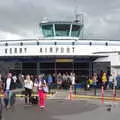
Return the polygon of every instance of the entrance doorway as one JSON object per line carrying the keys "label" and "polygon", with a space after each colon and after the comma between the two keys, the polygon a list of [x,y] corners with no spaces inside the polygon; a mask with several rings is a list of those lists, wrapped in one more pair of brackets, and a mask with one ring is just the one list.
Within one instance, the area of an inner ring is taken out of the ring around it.
{"label": "entrance doorway", "polygon": [[61,74],[65,73],[69,73],[74,72],[74,64],[72,59],[67,59],[69,60],[63,59],[59,60],[58,62],[57,59],[55,65],[56,73],[63,73]]}
{"label": "entrance doorway", "polygon": [[40,71],[40,73],[49,74],[53,74],[51,75],[55,74],[56,77],[57,75],[57,74],[61,73],[62,75],[68,73],[66,74],[70,74],[72,72],[76,74],[77,82],[78,82],[82,81],[86,79],[86,81],[92,72],[92,65],[89,64],[93,64],[88,61],[81,61],[77,60],[77,61],[73,59],[63,59],[59,58],[61,59],[56,59],[53,61],[47,61],[41,62],[39,67]]}
{"label": "entrance doorway", "polygon": [[35,75],[36,73],[36,63],[34,62],[23,62],[22,65],[22,73],[26,75],[27,74]]}

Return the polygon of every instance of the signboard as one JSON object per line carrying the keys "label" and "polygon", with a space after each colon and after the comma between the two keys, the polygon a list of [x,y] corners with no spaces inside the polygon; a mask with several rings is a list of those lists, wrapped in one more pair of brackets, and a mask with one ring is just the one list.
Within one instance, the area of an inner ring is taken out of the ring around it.
{"label": "signboard", "polygon": [[56,59],[56,62],[73,62],[73,59]]}

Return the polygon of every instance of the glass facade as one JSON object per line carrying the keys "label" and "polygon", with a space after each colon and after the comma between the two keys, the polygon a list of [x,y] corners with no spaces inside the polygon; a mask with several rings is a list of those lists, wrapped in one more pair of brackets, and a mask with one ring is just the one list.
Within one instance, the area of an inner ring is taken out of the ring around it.
{"label": "glass facade", "polygon": [[[60,58],[52,57],[38,58],[34,58],[30,57],[30,58],[25,57],[24,59],[12,58],[8,60],[13,61],[14,59],[15,67],[9,69],[11,70],[11,71],[16,73],[17,74],[21,73],[25,75],[27,74],[36,75],[40,73],[48,74],[69,73],[74,72],[76,74],[77,78],[76,80],[80,83],[81,82],[88,79],[92,74],[94,72],[100,73],[101,70],[106,71],[110,71],[110,62],[95,63],[94,64],[93,59],[85,57],[83,60],[83,57],[75,58]],[[6,61],[5,65],[8,69],[9,64],[8,61]],[[17,61],[19,62],[16,62]]]}

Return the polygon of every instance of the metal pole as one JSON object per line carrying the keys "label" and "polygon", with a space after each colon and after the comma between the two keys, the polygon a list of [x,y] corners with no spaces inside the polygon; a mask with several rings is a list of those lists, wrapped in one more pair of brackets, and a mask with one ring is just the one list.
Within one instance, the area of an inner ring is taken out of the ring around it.
{"label": "metal pole", "polygon": [[96,83],[95,81],[94,90],[94,94],[96,97]]}
{"label": "metal pole", "polygon": [[56,65],[56,58],[55,61],[55,75],[56,87],[57,89],[57,76]]}
{"label": "metal pole", "polygon": [[[72,72],[74,73],[75,77],[76,80],[76,74],[74,72],[74,57],[72,60]],[[73,88],[74,88],[74,94],[76,94],[76,81],[75,84]]]}

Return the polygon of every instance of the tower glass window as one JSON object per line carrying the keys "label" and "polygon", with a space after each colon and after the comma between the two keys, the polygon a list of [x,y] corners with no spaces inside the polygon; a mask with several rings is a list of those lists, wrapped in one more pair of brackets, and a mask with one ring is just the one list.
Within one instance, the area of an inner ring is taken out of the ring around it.
{"label": "tower glass window", "polygon": [[55,24],[55,28],[56,36],[69,36],[70,28],[70,24]]}
{"label": "tower glass window", "polygon": [[81,29],[80,25],[72,25],[72,29],[71,36],[75,37],[79,37],[80,33],[80,27]]}
{"label": "tower glass window", "polygon": [[52,37],[54,34],[53,29],[53,25],[51,24],[46,24],[42,25],[42,32],[45,38],[46,37]]}
{"label": "tower glass window", "polygon": [[81,31],[83,27],[83,24],[77,22],[71,21],[52,21],[50,22],[44,22],[40,23],[40,27],[42,34],[44,37],[49,37],[47,38],[52,37],[59,37],[57,38],[62,37],[66,37],[64,38],[69,37],[77,37],[77,39],[80,35]]}

